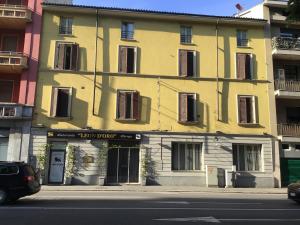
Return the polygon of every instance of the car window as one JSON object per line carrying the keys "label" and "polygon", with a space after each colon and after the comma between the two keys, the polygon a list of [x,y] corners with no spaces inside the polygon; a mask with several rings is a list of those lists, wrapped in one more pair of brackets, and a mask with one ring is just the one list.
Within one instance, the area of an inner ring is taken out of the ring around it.
{"label": "car window", "polygon": [[0,165],[0,175],[9,175],[16,174],[20,171],[19,170],[17,166],[4,165]]}
{"label": "car window", "polygon": [[32,167],[28,165],[27,165],[23,167],[24,173],[26,176],[34,176],[35,174],[35,173]]}

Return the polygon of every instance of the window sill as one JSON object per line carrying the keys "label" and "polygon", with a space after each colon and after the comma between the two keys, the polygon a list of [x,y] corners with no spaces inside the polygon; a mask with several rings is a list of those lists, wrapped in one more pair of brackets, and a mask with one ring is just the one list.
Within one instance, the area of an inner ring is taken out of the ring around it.
{"label": "window sill", "polygon": [[248,46],[237,46],[237,48],[250,49],[252,49],[252,47]]}
{"label": "window sill", "polygon": [[195,125],[199,123],[199,121],[178,121],[179,124],[188,125]]}
{"label": "window sill", "polygon": [[115,119],[115,121],[120,122],[138,122],[138,120],[136,119]]}
{"label": "window sill", "polygon": [[61,69],[53,68],[52,70],[56,71],[69,72],[76,72],[79,70],[71,70]]}
{"label": "window sill", "polygon": [[59,36],[70,37],[75,37],[75,35],[73,34],[58,34]]}
{"label": "window sill", "polygon": [[177,173],[205,173],[205,171],[203,170],[171,170],[172,172]]}
{"label": "window sill", "polygon": [[182,42],[179,44],[189,46],[196,46],[196,44],[192,43],[188,43]]}
{"label": "window sill", "polygon": [[239,126],[248,127],[259,127],[260,126],[259,123],[238,123]]}
{"label": "window sill", "polygon": [[70,116],[71,117],[58,117],[48,116],[49,119],[56,120],[61,120],[66,121],[74,119]]}
{"label": "window sill", "polygon": [[121,41],[132,42],[137,42],[137,40],[133,39],[131,39],[121,38]]}
{"label": "window sill", "polygon": [[133,72],[135,73],[130,73],[118,72],[118,74],[123,75],[137,75],[137,73]]}

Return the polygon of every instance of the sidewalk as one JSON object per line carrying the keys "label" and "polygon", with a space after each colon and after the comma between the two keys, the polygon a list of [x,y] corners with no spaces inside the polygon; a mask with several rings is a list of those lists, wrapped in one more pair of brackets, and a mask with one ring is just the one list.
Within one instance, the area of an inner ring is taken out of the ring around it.
{"label": "sidewalk", "polygon": [[286,194],[288,189],[284,188],[211,188],[191,186],[144,186],[134,185],[112,186],[76,186],[78,185],[70,186],[60,186],[42,185],[42,191],[108,191],[106,192],[113,191],[136,192],[188,192],[209,193],[234,193],[257,194]]}

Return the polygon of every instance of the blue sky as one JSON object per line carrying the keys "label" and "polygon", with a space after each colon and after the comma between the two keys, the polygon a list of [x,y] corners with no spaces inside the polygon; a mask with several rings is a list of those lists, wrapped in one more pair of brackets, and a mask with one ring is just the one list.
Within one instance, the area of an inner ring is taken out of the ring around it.
{"label": "blue sky", "polygon": [[167,11],[184,12],[201,14],[216,15],[221,15],[230,16],[236,13],[235,4],[239,3],[246,9],[247,9],[257,4],[262,2],[262,0],[73,0],[74,4],[92,5],[99,6],[105,6],[120,7],[131,8],[146,9]]}

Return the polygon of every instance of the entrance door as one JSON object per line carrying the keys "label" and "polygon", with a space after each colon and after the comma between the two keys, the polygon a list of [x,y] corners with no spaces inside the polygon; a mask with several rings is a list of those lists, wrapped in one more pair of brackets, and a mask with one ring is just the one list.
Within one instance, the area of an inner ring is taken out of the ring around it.
{"label": "entrance door", "polygon": [[0,138],[0,161],[7,161],[8,144],[8,138]]}
{"label": "entrance door", "polygon": [[108,154],[108,165],[107,178],[107,182],[111,184],[118,183],[137,183],[139,180],[139,149],[137,148],[129,148],[123,147],[125,148],[113,148],[109,149]]}
{"label": "entrance door", "polygon": [[300,159],[289,159],[283,158],[285,159],[281,159],[281,164],[282,182],[282,186],[287,186],[291,183],[296,182],[300,180]]}
{"label": "entrance door", "polygon": [[49,179],[49,183],[62,184],[64,179],[65,158],[65,151],[63,150],[51,150],[50,155],[50,160]]}

